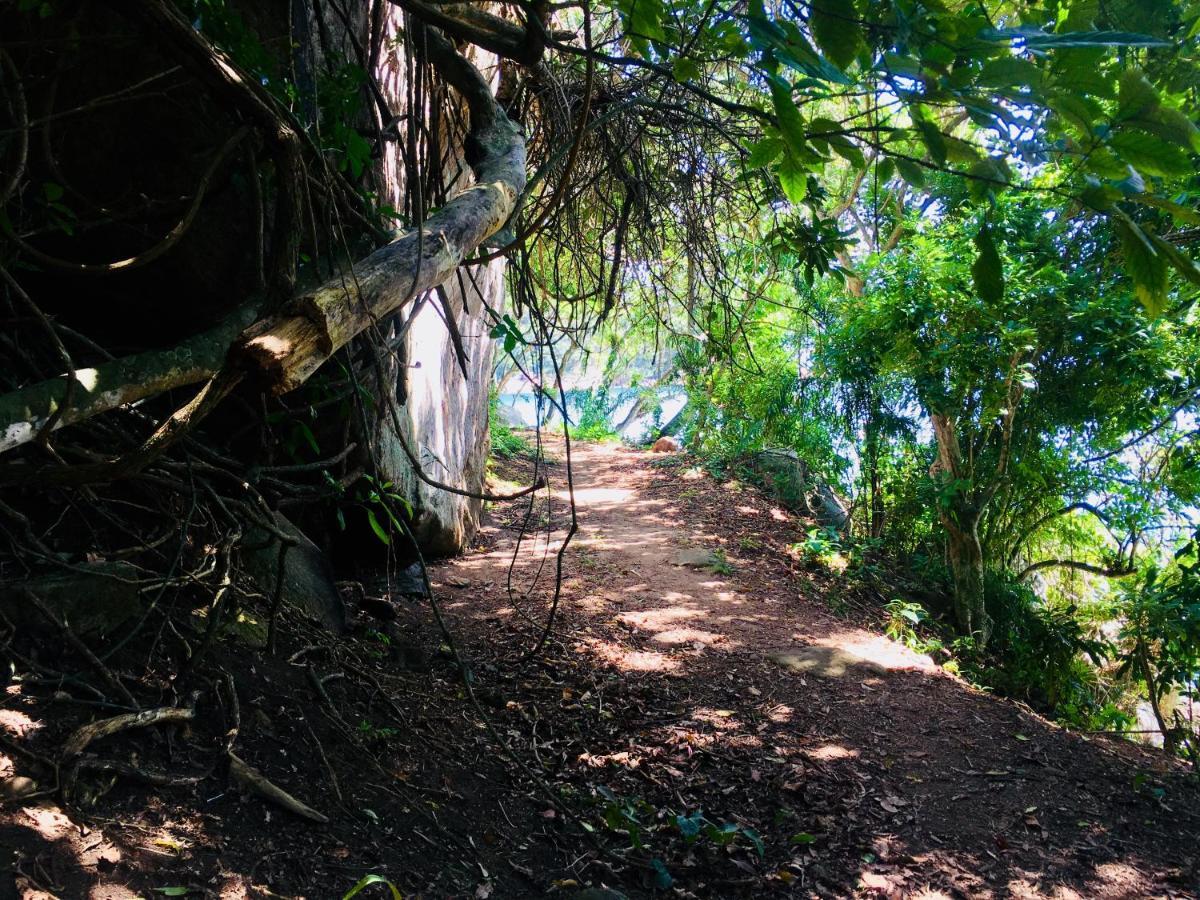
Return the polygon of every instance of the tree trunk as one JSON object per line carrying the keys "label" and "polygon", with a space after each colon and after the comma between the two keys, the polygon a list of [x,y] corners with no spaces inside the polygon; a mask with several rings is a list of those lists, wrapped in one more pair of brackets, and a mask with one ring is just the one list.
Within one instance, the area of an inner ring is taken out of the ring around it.
{"label": "tree trunk", "polygon": [[955,422],[952,418],[935,412],[931,417],[938,448],[938,458],[929,472],[931,476],[950,478],[952,483],[947,497],[938,503],[938,516],[947,533],[949,562],[952,574],[954,607],[958,628],[963,635],[973,636],[980,647],[985,646],[991,634],[992,622],[986,611],[984,589],[984,558],[978,528],[982,510],[973,498],[970,473],[964,462]]}
{"label": "tree trunk", "polygon": [[939,510],[939,514],[948,536],[949,559],[952,573],[954,609],[958,628],[963,634],[974,636],[980,647],[986,645],[992,631],[992,622],[986,611],[984,585],[984,559],[977,528],[978,520],[964,510],[956,514],[950,510]]}

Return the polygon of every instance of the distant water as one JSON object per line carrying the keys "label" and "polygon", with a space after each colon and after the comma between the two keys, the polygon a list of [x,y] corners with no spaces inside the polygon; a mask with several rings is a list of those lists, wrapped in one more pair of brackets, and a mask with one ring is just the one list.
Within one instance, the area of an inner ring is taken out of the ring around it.
{"label": "distant water", "polygon": [[[538,413],[536,396],[533,392],[504,393],[499,396],[500,411],[505,420],[515,426],[534,427]],[[686,396],[679,388],[665,388],[660,393],[661,412],[659,419],[662,424],[669,422],[685,405]],[[643,440],[654,424],[653,415],[644,415],[636,418],[621,432],[621,436],[634,440]],[[608,419],[613,428],[624,420],[636,400],[630,399],[616,408]],[[556,408],[543,400],[542,408],[543,424],[562,426]],[[568,402],[568,412],[573,422],[578,422],[580,413],[580,398],[573,395]],[[546,415],[552,413],[547,423]]]}

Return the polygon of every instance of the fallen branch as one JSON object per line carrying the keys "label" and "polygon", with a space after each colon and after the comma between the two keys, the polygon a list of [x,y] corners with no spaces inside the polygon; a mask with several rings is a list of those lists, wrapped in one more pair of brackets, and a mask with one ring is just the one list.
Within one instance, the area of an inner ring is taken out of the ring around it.
{"label": "fallen branch", "polygon": [[174,775],[146,770],[126,762],[92,757],[85,757],[77,762],[77,769],[98,772],[106,772],[159,787],[192,787],[203,781],[204,775]]}
{"label": "fallen branch", "polygon": [[229,756],[230,764],[230,775],[235,784],[248,793],[255,794],[299,816],[322,824],[330,821],[328,817],[303,803],[265,778],[262,774],[231,752]]}
{"label": "fallen branch", "polygon": [[63,375],[0,396],[0,454],[34,439],[45,425],[53,420],[54,429],[75,423],[178,387],[199,383],[211,377],[219,370],[234,339],[258,314],[257,302],[244,305],[212,329],[198,334],[171,349],[151,351],[114,360],[96,367],[76,369],[72,403],[64,409],[61,404],[71,377]]}
{"label": "fallen branch", "polygon": [[86,724],[75,730],[64,743],[59,755],[60,763],[69,762],[79,756],[91,743],[125,730],[144,727],[157,724],[190,721],[195,718],[195,710],[189,707],[159,707],[132,713],[124,714]]}

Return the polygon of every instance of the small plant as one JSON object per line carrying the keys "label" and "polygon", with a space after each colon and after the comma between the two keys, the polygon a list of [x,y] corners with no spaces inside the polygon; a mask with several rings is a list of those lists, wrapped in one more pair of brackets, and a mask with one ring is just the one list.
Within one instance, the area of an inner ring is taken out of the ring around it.
{"label": "small plant", "polygon": [[760,858],[764,857],[765,847],[761,837],[756,830],[731,822],[715,823],[705,817],[701,811],[698,810],[690,815],[675,815],[674,821],[685,843],[689,845],[695,844],[703,838],[711,842],[715,847],[729,847],[739,838],[744,839],[755,851]]}
{"label": "small plant", "polygon": [[358,724],[358,733],[364,740],[370,743],[385,742],[392,740],[399,737],[400,733],[399,729],[391,727],[379,726],[365,719]]}
{"label": "small plant", "polygon": [[928,615],[925,609],[918,603],[906,601],[897,598],[887,603],[884,608],[889,617],[885,630],[888,637],[914,649],[920,642],[916,629],[928,620]]}
{"label": "small plant", "polygon": [[388,880],[380,875],[371,874],[364,877],[358,882],[343,896],[342,900],[351,900],[359,894],[366,888],[372,885],[377,884],[385,885],[391,893],[392,900],[402,900],[402,896],[398,888]]}
{"label": "small plant", "polygon": [[838,574],[845,572],[849,564],[846,556],[843,551],[841,536],[836,530],[828,527],[808,529],[805,540],[792,545],[791,551],[807,563],[820,566]]}
{"label": "small plant", "polygon": [[644,829],[640,821],[640,816],[653,813],[654,809],[641,798],[619,798],[610,789],[603,785],[598,785],[597,790],[606,801],[600,812],[601,820],[610,831],[626,834],[632,847],[637,850],[644,849],[643,833]]}
{"label": "small plant", "polygon": [[711,573],[721,575],[731,575],[734,570],[732,564],[729,562],[723,549],[718,549],[712,552],[712,561],[707,568]]}

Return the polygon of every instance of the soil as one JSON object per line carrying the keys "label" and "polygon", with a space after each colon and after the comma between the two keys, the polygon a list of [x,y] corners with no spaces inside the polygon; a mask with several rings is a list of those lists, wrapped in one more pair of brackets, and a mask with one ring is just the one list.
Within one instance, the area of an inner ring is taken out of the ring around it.
{"label": "soil", "polygon": [[[217,650],[212,678],[197,678],[197,719],[186,725],[125,731],[88,748],[98,756],[199,784],[147,787],[128,777],[81,775],[67,803],[59,792],[0,802],[0,898],[341,897],[366,875],[385,875],[405,897],[1048,897],[1200,897],[1200,785],[1180,763],[1130,741],[1067,732],[1021,704],[984,693],[880,633],[878,609],[835,572],[807,564],[789,549],[813,524],[780,508],[753,486],[712,478],[682,454],[653,455],[608,444],[572,448],[578,530],[563,560],[562,591],[548,642],[531,658],[555,593],[555,552],[569,525],[564,448],[548,472],[553,496],[491,508],[475,552],[431,567],[435,595],[469,673],[470,695],[427,603],[389,595],[386,578],[347,590],[357,612],[355,634],[339,642],[290,617],[275,655],[249,650],[231,634]],[[13,682],[0,703],[0,780],[16,773],[52,788],[55,773],[27,754],[54,757],[73,728],[114,712],[91,705],[74,683],[54,689]],[[167,628],[161,641],[111,662],[146,706],[184,704],[188,694],[162,662],[179,639]],[[230,785],[221,750],[228,739],[241,759],[331,821],[316,824]],[[499,466],[505,479],[528,484],[531,463],[518,459]],[[242,685],[236,716],[219,669]],[[379,884],[358,896],[392,896]]]}

